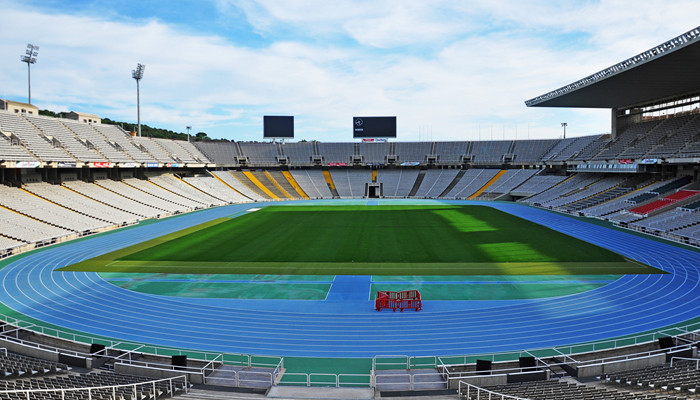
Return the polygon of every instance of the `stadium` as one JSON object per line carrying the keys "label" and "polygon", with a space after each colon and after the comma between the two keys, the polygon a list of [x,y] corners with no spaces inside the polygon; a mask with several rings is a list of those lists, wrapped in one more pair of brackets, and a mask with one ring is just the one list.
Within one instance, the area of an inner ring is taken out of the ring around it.
{"label": "stadium", "polygon": [[[700,184],[698,180],[700,150],[700,26],[573,83],[526,101],[525,107],[596,108],[612,110],[610,133],[553,139],[394,142],[396,121],[372,133],[373,117],[352,120],[357,142],[298,141],[188,141],[147,137],[101,121],[100,116],[73,111],[63,118],[42,116],[33,104],[3,99],[0,114],[0,260],[2,336],[0,399],[116,398],[381,398],[385,397],[537,399],[693,399],[698,397],[700,324]],[[266,138],[293,137],[293,125],[269,134]]]}

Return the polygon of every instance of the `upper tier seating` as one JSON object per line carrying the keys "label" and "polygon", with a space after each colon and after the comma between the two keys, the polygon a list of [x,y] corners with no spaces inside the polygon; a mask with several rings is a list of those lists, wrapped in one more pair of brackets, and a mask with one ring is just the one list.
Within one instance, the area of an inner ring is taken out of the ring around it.
{"label": "upper tier seating", "polygon": [[228,165],[237,165],[237,159],[235,158],[239,156],[236,144],[234,143],[224,141],[222,142],[195,142],[194,146],[208,159],[217,164]]}
{"label": "upper tier seating", "polygon": [[38,158],[46,162],[58,161],[69,162],[77,161],[61,147],[60,142],[53,142],[34,126],[25,119],[17,115],[4,111],[0,111],[0,130],[6,132],[12,133],[19,138],[28,151]]}
{"label": "upper tier seating", "polygon": [[99,153],[94,147],[90,147],[89,142],[79,140],[75,134],[69,130],[55,118],[31,116],[24,116],[29,122],[42,131],[47,136],[54,137],[64,146],[65,150],[78,160],[85,162],[103,162],[107,161],[104,156]]}

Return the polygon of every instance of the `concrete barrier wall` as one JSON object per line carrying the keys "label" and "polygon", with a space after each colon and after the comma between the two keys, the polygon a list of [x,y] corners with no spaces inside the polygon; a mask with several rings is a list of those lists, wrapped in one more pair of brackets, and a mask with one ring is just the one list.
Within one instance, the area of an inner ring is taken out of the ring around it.
{"label": "concrete barrier wall", "polygon": [[662,365],[665,363],[666,355],[665,353],[655,355],[618,361],[616,361],[600,364],[594,364],[577,367],[578,377],[584,377],[597,376],[609,373],[613,373],[621,371],[646,368],[653,366]]}
{"label": "concrete barrier wall", "polygon": [[17,342],[1,338],[0,339],[0,347],[6,347],[9,351],[36,358],[43,359],[55,362],[58,362],[59,358],[59,353],[52,351],[22,344]]}
{"label": "concrete barrier wall", "polygon": [[459,380],[464,381],[476,386],[482,387],[486,386],[503,385],[507,384],[507,374],[500,374],[498,375],[478,375],[466,377],[450,380],[449,385],[449,389],[457,389],[459,385]]}
{"label": "concrete barrier wall", "polygon": [[197,384],[204,384],[204,376],[200,373],[192,373],[190,372],[165,369],[152,368],[138,365],[117,363],[114,369],[116,373],[136,375],[151,377],[155,379],[159,379],[175,377],[185,375],[187,375],[190,383]]}

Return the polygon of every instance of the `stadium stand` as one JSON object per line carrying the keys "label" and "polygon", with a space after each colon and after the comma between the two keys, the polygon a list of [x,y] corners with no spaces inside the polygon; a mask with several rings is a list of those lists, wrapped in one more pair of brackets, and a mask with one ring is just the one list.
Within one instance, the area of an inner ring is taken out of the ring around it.
{"label": "stadium stand", "polygon": [[55,118],[27,115],[23,117],[38,129],[42,131],[46,137],[52,137],[58,140],[64,147],[67,152],[71,154],[74,158],[83,162],[104,162],[108,160],[97,151],[92,144],[87,141],[80,141],[77,137]]}
{"label": "stadium stand", "polygon": [[601,376],[601,380],[610,385],[625,388],[638,389],[659,392],[664,392],[686,396],[694,396],[700,393],[700,371],[697,359],[674,359],[672,363],[669,363],[659,366],[631,370],[608,374]]}
{"label": "stadium stand", "polygon": [[381,163],[385,163],[387,157],[389,152],[389,143],[385,142],[380,142],[376,143],[372,142],[361,142],[359,150],[362,157],[365,163],[373,163],[377,164]]}
{"label": "stadium stand", "polygon": [[250,199],[244,196],[229,186],[221,180],[211,175],[201,176],[198,176],[191,177],[182,177],[183,180],[194,187],[205,193],[222,200],[231,204],[236,203],[242,203],[251,201]]}
{"label": "stadium stand", "polygon": [[332,179],[341,198],[360,198],[365,197],[365,185],[371,181],[371,173],[367,170],[353,170],[348,169],[344,170],[335,170],[331,171]]}
{"label": "stadium stand", "polygon": [[20,116],[12,114],[8,112],[0,112],[0,130],[11,133],[17,137],[19,142],[30,152],[37,158],[46,162],[73,162],[77,160],[69,155],[63,148],[62,144],[57,140],[53,140],[45,135],[29,122]]}
{"label": "stadium stand", "polygon": [[289,158],[290,165],[295,166],[311,166],[312,164],[314,153],[313,143],[309,142],[299,142],[295,143],[283,143],[281,146],[284,155]]}
{"label": "stadium stand", "polygon": [[[103,188],[138,202],[143,203],[161,210],[164,214],[177,213],[183,212],[191,208],[167,200],[145,191],[141,190],[133,185],[140,186],[137,179],[132,178],[124,181],[115,181],[107,179],[98,180],[94,183]],[[151,185],[147,181],[146,184]]]}
{"label": "stadium stand", "polygon": [[504,175],[496,182],[484,190],[478,199],[493,199],[505,194],[509,193],[516,188],[523,184],[539,172],[539,170],[533,169],[512,169],[506,171]]}
{"label": "stadium stand", "polygon": [[[504,385],[490,386],[484,387],[488,392],[482,394],[475,390],[473,392],[474,396],[469,395],[465,395],[463,399],[494,398],[499,398],[502,394],[504,399],[520,399],[543,400],[557,399],[576,400],[640,400],[644,399],[649,400],[660,399],[670,400],[672,399],[664,396],[657,396],[653,394],[646,394],[642,396],[632,393],[580,384],[575,382],[569,382],[557,380],[552,380],[548,381],[543,381],[516,383]],[[493,393],[493,397],[489,396],[489,392]],[[673,400],[677,400],[674,396]]]}
{"label": "stadium stand", "polygon": [[[68,120],[60,120],[60,123],[77,136],[80,140],[85,142],[94,147],[98,152],[106,157],[110,162],[119,163],[128,163],[138,161],[142,161],[137,158],[132,158],[127,153],[130,146],[136,150],[133,143],[125,137],[120,142],[108,139],[103,133],[103,130],[106,130],[106,126],[95,126]],[[151,162],[155,161],[152,156],[148,155],[147,157],[143,157],[147,162]],[[135,150],[133,153],[137,153]]]}
{"label": "stadium stand", "polygon": [[203,192],[188,184],[172,174],[159,174],[149,176],[149,181],[168,191],[195,202],[211,207],[225,204],[226,202],[207,193]]}
{"label": "stadium stand", "polygon": [[51,225],[35,219],[28,217],[4,207],[0,207],[0,224],[3,228],[3,235],[11,239],[28,243],[34,243],[40,245],[55,243],[58,238],[72,235],[74,232],[67,229]]}
{"label": "stadium stand", "polygon": [[322,199],[324,198],[329,199],[334,198],[323,176],[322,171],[305,169],[303,170],[293,170],[291,173],[295,180],[309,197],[313,199]]}
{"label": "stadium stand", "polygon": [[424,163],[426,160],[426,156],[430,154],[432,143],[430,142],[398,142],[394,144],[395,154],[398,158],[398,163],[409,162],[415,162]]}
{"label": "stadium stand", "polygon": [[557,204],[564,204],[568,201],[568,196],[583,190],[588,186],[602,179],[601,175],[584,173],[578,173],[569,177],[557,185],[549,188],[535,195],[522,201],[535,205],[539,205],[551,208],[553,206],[546,206],[546,204],[557,200]]}
{"label": "stadium stand", "polygon": [[134,137],[133,140],[150,154],[151,154],[156,161],[160,163],[175,163],[182,162],[178,159],[174,158],[157,142],[153,139],[148,137]]}
{"label": "stadium stand", "polygon": [[437,198],[455,178],[459,171],[452,169],[432,169],[427,171],[421,185],[416,193],[415,197],[426,198]]}
{"label": "stadium stand", "polygon": [[278,164],[277,159],[279,155],[276,143],[271,143],[239,142],[240,148],[244,156],[247,157],[249,165],[251,164],[259,166],[274,166]]}
{"label": "stadium stand", "polygon": [[244,196],[248,198],[257,201],[261,201],[269,198],[258,193],[242,182],[241,182],[239,178],[242,174],[226,171],[214,171],[211,173],[224,183]]}
{"label": "stadium stand", "polygon": [[321,155],[326,163],[350,163],[354,154],[354,143],[327,143],[319,142],[318,147]]}
{"label": "stadium stand", "polygon": [[450,198],[467,198],[481,188],[500,171],[496,169],[469,169],[461,178],[450,191],[446,193],[443,197]]}
{"label": "stadium stand", "polygon": [[390,169],[378,171],[377,181],[383,185],[383,193],[384,197],[404,198],[408,196],[414,184],[419,173],[419,170],[413,169]]}
{"label": "stadium stand", "polygon": [[515,141],[512,152],[514,159],[513,161],[517,164],[530,164],[537,163],[543,160],[545,154],[559,142],[559,140],[527,140]]}
{"label": "stadium stand", "polygon": [[54,185],[43,182],[39,183],[32,183],[26,184],[24,188],[38,197],[40,197],[78,213],[87,215],[93,218],[107,221],[119,225],[126,225],[135,223],[139,220],[139,216],[135,214],[115,208],[87,197],[60,185]]}
{"label": "stadium stand", "polygon": [[630,209],[630,212],[636,214],[645,216],[656,211],[669,207],[680,201],[688,199],[698,195],[699,192],[695,191],[686,190],[682,190],[658,200],[652,202],[641,206]]}
{"label": "stadium stand", "polygon": [[166,214],[166,210],[155,207],[144,202],[149,200],[144,196],[135,200],[107,189],[97,184],[80,181],[65,181],[62,185],[71,190],[95,201],[106,204],[116,209],[127,212],[134,213],[142,218],[156,218]]}
{"label": "stadium stand", "polygon": [[187,142],[173,140],[169,139],[153,138],[153,141],[157,144],[169,154],[171,158],[183,163],[189,164],[193,164],[202,163],[202,160],[197,160],[187,151],[180,145],[177,143],[185,143]]}
{"label": "stadium stand", "polygon": [[28,217],[51,225],[83,234],[98,231],[113,225],[113,223],[76,212],[41,198],[25,190],[18,188],[13,188],[6,186],[0,186],[0,205]]}
{"label": "stadium stand", "polygon": [[239,156],[238,149],[234,143],[226,142],[195,142],[194,146],[209,160],[216,164],[223,165],[229,165],[236,166],[238,163],[237,159]]}
{"label": "stadium stand", "polygon": [[457,163],[462,161],[462,156],[467,155],[467,147],[469,143],[465,142],[436,142],[435,147],[435,153],[438,157],[438,162],[441,164],[446,164]]}

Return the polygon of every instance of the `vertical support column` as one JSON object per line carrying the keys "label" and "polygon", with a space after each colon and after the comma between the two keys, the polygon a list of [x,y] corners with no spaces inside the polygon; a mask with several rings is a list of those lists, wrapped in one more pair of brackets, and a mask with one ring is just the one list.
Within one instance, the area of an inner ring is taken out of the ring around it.
{"label": "vertical support column", "polygon": [[616,108],[612,108],[611,111],[611,136],[612,140],[615,140],[617,136],[617,115],[618,109]]}

